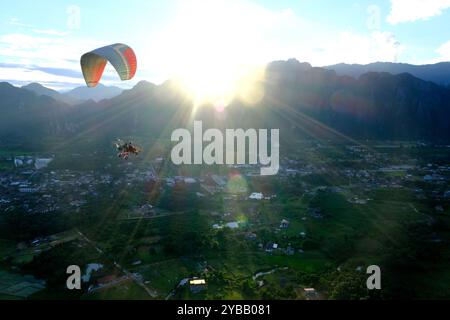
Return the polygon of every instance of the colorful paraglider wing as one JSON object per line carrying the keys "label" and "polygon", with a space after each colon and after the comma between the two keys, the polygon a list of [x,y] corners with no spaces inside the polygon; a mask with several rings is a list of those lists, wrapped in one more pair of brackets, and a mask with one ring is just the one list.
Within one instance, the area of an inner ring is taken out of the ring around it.
{"label": "colorful paraglider wing", "polygon": [[92,51],[85,54],[81,57],[81,66],[84,78],[88,87],[95,87],[100,80],[107,62],[109,61],[113,66],[119,75],[121,80],[129,80],[133,78],[136,72],[137,66],[137,60],[134,51],[126,45],[122,44],[114,44],[112,45],[106,46]]}

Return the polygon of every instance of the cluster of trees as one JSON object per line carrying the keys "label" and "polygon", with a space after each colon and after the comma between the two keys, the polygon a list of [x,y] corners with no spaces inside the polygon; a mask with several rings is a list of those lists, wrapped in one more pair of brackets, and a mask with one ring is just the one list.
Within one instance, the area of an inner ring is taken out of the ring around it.
{"label": "cluster of trees", "polygon": [[10,211],[6,214],[0,214],[0,232],[1,238],[10,240],[21,241],[27,241],[37,237],[61,232],[68,229],[75,224],[73,220],[68,214],[59,213],[49,214],[30,214],[18,209]]}

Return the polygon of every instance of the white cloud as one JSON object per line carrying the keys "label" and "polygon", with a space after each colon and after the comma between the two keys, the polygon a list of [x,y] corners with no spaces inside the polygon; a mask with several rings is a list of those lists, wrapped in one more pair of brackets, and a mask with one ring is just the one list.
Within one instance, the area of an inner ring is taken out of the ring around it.
{"label": "white cloud", "polygon": [[387,32],[375,31],[367,35],[349,32],[345,31],[340,33],[328,41],[324,41],[318,42],[316,46],[308,46],[298,49],[305,61],[317,66],[324,66],[339,63],[349,63],[366,64],[379,61],[386,62],[396,62],[404,50],[404,46],[398,42],[394,34]]}
{"label": "white cloud", "polygon": [[[306,61],[316,66],[321,66],[339,63],[369,63],[379,61],[395,62],[405,49],[397,40],[393,33],[380,31],[375,28],[369,33],[342,32],[303,18],[290,9],[270,10],[248,1],[219,1],[207,1],[208,6],[203,6],[204,2],[192,1],[185,7],[181,7],[179,13],[154,42],[145,56],[152,57],[147,61],[142,61],[140,65],[145,65],[147,69],[159,70],[161,74],[170,76],[170,72],[176,72],[180,67],[193,66],[189,61],[214,64],[238,61],[242,63],[261,64],[276,60],[296,58],[300,61]],[[208,44],[206,51],[204,43]]]}
{"label": "white cloud", "polygon": [[11,25],[19,27],[32,28],[33,26],[29,24],[22,23],[18,18],[12,17],[14,18],[9,18],[11,19],[7,22],[10,26]]}
{"label": "white cloud", "polygon": [[53,67],[75,69],[75,64],[69,60],[78,60],[82,53],[86,52],[87,48],[92,49],[93,47],[88,45],[93,41],[85,40],[87,41],[73,40],[75,39],[68,40],[61,38],[53,38],[38,36],[34,36],[18,33],[0,35],[0,56],[15,60],[27,64],[39,65],[46,67]]}
{"label": "white cloud", "polygon": [[435,55],[431,58],[425,59],[417,59],[412,63],[415,64],[421,65],[428,64],[434,64],[442,62],[450,62],[450,40],[442,44],[437,48],[434,51]]}
{"label": "white cloud", "polygon": [[447,41],[447,42],[440,46],[436,51],[441,57],[441,61],[450,61],[450,41]]}
{"label": "white cloud", "polygon": [[391,0],[391,10],[387,20],[389,23],[394,25],[400,23],[409,22],[413,22],[419,20],[427,20],[434,16],[440,15],[445,9],[450,8],[450,0]]}
{"label": "white cloud", "polygon": [[7,24],[17,27],[20,27],[28,29],[33,29],[31,30],[35,33],[48,35],[59,36],[64,36],[68,34],[68,32],[65,32],[52,29],[40,29],[30,24],[25,23],[21,22],[21,20],[17,18],[13,17],[13,18],[8,19]]}
{"label": "white cloud", "polygon": [[75,86],[83,85],[84,81],[85,80],[69,77],[53,75],[43,72],[39,70],[32,70],[25,68],[4,68],[0,67],[0,81],[10,81],[14,83],[23,83],[38,82],[49,87],[53,87],[55,83],[62,83]]}
{"label": "white cloud", "polygon": [[63,36],[68,34],[68,32],[64,32],[51,29],[33,29],[33,32],[40,34],[50,35],[59,36]]}
{"label": "white cloud", "polygon": [[421,64],[433,64],[441,62],[450,62],[450,41],[447,41],[437,48],[435,51],[437,53],[437,57],[429,60],[423,61],[421,61]]}
{"label": "white cloud", "polygon": [[[184,68],[195,68],[195,63],[200,64],[205,69],[219,65],[222,72],[236,67],[240,70],[241,64],[260,65],[271,61],[292,58],[309,62],[316,66],[321,66],[339,63],[368,63],[378,61],[396,61],[404,49],[398,42],[393,34],[373,28],[367,34],[363,33],[342,32],[313,21],[308,21],[288,8],[275,10],[266,8],[247,0],[229,0],[203,1],[195,0],[188,3],[183,1],[170,20],[159,29],[140,40],[130,41],[138,56],[139,65],[138,72],[134,81],[120,83],[120,85],[129,85],[141,79],[162,82]],[[71,32],[64,38],[59,31],[35,29],[33,34],[16,33],[0,35],[0,56],[3,63],[38,66],[48,68],[61,68],[80,71],[79,59],[82,54],[95,48],[113,43],[117,41],[75,38]],[[19,79],[25,79],[27,74],[35,81],[49,81],[54,75],[44,75],[41,68],[37,70],[25,70],[17,71]],[[0,69],[0,80],[14,75],[11,68]],[[113,70],[107,69],[105,75],[117,76]],[[67,83],[68,79],[59,79]]]}
{"label": "white cloud", "polygon": [[81,10],[79,6],[77,5],[69,5],[66,9],[66,13],[68,14],[67,23],[67,27],[72,30],[75,29],[80,29],[81,21]]}
{"label": "white cloud", "polygon": [[[59,37],[53,37],[29,35],[21,33],[12,33],[8,34],[0,35],[0,55],[2,62],[17,65],[17,67],[0,67],[0,80],[27,82],[53,83],[60,82],[66,84],[78,85],[84,83],[81,73],[79,61],[82,54],[95,48],[110,44],[103,41],[99,41],[92,39],[86,39]],[[105,76],[115,75],[113,68],[109,65],[105,70]],[[79,78],[73,75],[79,73]],[[109,83],[105,78],[104,83]]]}
{"label": "white cloud", "polygon": [[158,69],[163,74],[170,76],[187,67],[195,67],[197,63],[214,65],[221,64],[255,64],[264,63],[273,59],[291,58],[296,53],[292,51],[286,56],[287,48],[292,46],[292,42],[285,39],[293,34],[306,33],[307,27],[302,30],[303,22],[291,9],[277,10],[270,10],[250,1],[242,0],[216,0],[212,1],[193,0],[182,2],[166,25],[159,31],[156,37],[146,49],[149,53],[140,54],[150,59],[142,59],[140,65],[148,69]]}

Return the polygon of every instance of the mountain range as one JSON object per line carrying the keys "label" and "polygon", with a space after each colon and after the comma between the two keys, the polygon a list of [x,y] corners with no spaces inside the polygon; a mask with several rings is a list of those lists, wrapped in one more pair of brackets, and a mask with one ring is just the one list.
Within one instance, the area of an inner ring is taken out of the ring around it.
{"label": "mountain range", "polygon": [[114,86],[107,86],[100,84],[93,88],[89,88],[85,86],[75,88],[64,94],[67,96],[79,100],[90,100],[99,101],[105,99],[109,99],[121,94],[123,90],[121,88]]}
{"label": "mountain range", "polygon": [[450,62],[443,62],[434,64],[420,65],[416,65],[400,63],[382,62],[377,62],[364,65],[358,64],[338,64],[324,67],[324,68],[335,71],[339,75],[345,75],[357,78],[368,72],[387,72],[395,75],[403,73],[408,73],[418,78],[438,84],[446,86],[450,85]]}
{"label": "mountain range", "polygon": [[[289,143],[292,139],[307,138],[341,139],[345,138],[366,139],[386,139],[450,141],[450,88],[420,79],[408,73],[395,75],[384,72],[368,72],[357,78],[338,75],[335,71],[316,67],[291,59],[286,61],[276,61],[267,65],[264,80],[256,84],[264,94],[261,101],[251,106],[241,99],[236,99],[221,113],[211,106],[200,107],[195,114],[195,119],[203,120],[204,127],[231,128],[280,128],[281,143]],[[160,85],[156,85],[144,81],[112,98],[99,101],[89,100],[73,105],[61,101],[54,92],[32,91],[27,88],[18,88],[6,83],[0,83],[0,145],[17,144],[38,144],[43,141],[88,141],[92,142],[113,140],[118,137],[138,136],[169,139],[173,129],[193,126],[193,99],[172,79]]]}
{"label": "mountain range", "polygon": [[107,86],[99,84],[94,88],[82,87],[78,87],[71,90],[67,92],[62,93],[52,89],[47,88],[38,83],[31,83],[21,88],[34,92],[39,95],[43,95],[51,97],[58,101],[60,101],[72,105],[79,104],[86,100],[90,100],[99,101],[105,99],[109,99],[114,97],[122,93],[123,89],[113,86]]}
{"label": "mountain range", "polygon": [[30,84],[23,86],[22,87],[22,88],[33,92],[40,96],[48,96],[58,101],[66,103],[71,105],[81,103],[82,101],[61,93],[55,90],[45,87],[42,85],[38,83],[30,83]]}

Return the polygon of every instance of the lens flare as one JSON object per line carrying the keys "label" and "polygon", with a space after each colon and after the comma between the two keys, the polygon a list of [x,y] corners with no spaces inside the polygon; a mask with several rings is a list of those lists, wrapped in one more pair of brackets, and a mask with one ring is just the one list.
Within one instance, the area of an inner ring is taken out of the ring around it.
{"label": "lens flare", "polygon": [[238,172],[234,172],[230,174],[226,189],[227,192],[233,194],[247,193],[248,191],[248,185],[246,179]]}

